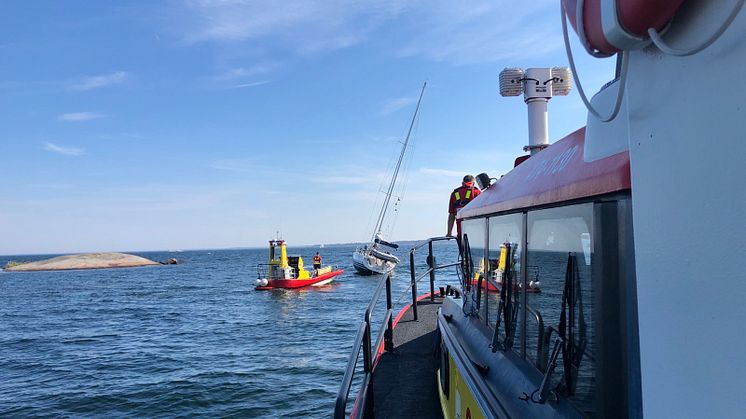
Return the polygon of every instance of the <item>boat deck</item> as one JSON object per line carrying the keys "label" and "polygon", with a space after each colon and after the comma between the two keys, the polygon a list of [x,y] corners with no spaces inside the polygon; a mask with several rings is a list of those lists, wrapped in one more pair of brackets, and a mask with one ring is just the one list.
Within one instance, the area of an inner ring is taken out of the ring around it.
{"label": "boat deck", "polygon": [[432,303],[428,297],[418,302],[418,320],[414,321],[411,305],[399,320],[394,329],[393,340],[395,348],[393,352],[384,352],[380,357],[373,375],[372,383],[374,414],[376,418],[441,418],[442,414],[437,389],[436,373],[439,361],[435,357],[437,341],[437,311],[441,305],[443,299],[437,296]]}

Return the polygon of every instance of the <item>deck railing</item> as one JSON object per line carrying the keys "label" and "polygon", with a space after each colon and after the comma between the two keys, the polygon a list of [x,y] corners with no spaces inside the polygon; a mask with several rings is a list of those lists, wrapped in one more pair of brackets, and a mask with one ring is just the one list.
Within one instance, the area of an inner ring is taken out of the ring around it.
{"label": "deck railing", "polygon": [[[284,279],[286,274],[282,271],[278,265],[265,264],[263,263],[261,264],[257,264],[257,279]],[[289,278],[296,278],[296,269],[292,267],[289,267]]]}
{"label": "deck railing", "polygon": [[[454,236],[439,237],[431,238],[419,243],[411,249],[409,253],[410,265],[410,271],[412,299],[413,302],[412,307],[414,320],[418,320],[416,300],[417,296],[417,283],[423,278],[428,275],[430,280],[430,300],[434,302],[435,294],[435,272],[440,269],[459,265],[461,261],[438,265],[433,253],[433,243],[439,241],[455,240]],[[428,246],[428,254],[426,261],[429,268],[418,276],[416,275],[415,254],[418,250],[426,245]]]}
{"label": "deck railing", "polygon": [[[414,319],[417,320],[417,283],[427,275],[430,280],[430,299],[434,302],[435,294],[435,270],[460,265],[459,261],[441,265],[437,265],[433,252],[433,242],[455,240],[455,237],[434,237],[419,243],[409,251],[410,271],[410,284],[395,303],[392,299],[392,286],[390,273],[383,276],[378,285],[365,312],[363,320],[359,324],[340,389],[337,396],[334,415],[335,419],[345,418],[348,400],[359,358],[361,349],[363,353],[363,376],[360,389],[353,405],[351,417],[372,417],[372,404],[368,402],[369,390],[372,380],[373,370],[381,353],[381,344],[386,351],[393,351],[395,346],[393,340],[393,304],[398,304],[411,288],[411,304],[413,311]],[[379,328],[375,343],[372,342],[372,314],[385,287],[386,293],[386,312]],[[428,245],[427,270],[418,276],[416,271],[415,252],[425,246]]]}
{"label": "deck railing", "polygon": [[[334,417],[340,419],[346,417],[346,407],[362,345],[363,355],[363,367],[364,375],[359,394],[361,398],[355,400],[355,407],[365,409],[369,405],[366,401],[373,367],[377,361],[382,338],[386,350],[393,350],[393,342],[392,338],[393,330],[392,316],[393,312],[393,304],[391,294],[391,274],[389,273],[383,276],[377,287],[365,312],[364,319],[360,322],[344,376],[343,381],[336,400]],[[378,333],[375,346],[372,343],[372,315],[384,286],[386,290],[386,306],[387,310]],[[357,410],[353,408],[353,416]],[[361,416],[367,416],[364,411]],[[374,353],[372,348],[376,348]]]}

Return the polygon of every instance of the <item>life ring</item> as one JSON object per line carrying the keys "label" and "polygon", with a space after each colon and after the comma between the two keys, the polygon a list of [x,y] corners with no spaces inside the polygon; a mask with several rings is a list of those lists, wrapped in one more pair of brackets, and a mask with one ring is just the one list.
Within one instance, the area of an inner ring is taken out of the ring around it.
{"label": "life ring", "polygon": [[684,0],[561,0],[572,25],[584,45],[593,55],[604,56],[612,55],[620,51],[642,48],[649,44],[648,30],[652,28],[658,31],[664,28],[680,7]]}

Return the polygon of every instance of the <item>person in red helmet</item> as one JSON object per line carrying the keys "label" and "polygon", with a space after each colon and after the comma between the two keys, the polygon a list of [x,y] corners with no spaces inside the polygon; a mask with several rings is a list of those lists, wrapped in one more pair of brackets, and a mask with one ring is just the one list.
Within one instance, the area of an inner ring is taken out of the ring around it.
{"label": "person in red helmet", "polygon": [[462,186],[461,186],[453,190],[450,196],[448,214],[448,225],[447,236],[452,236],[452,232],[456,217],[457,211],[468,204],[472,200],[482,192],[478,188],[474,186],[474,177],[471,175],[467,175],[463,177]]}

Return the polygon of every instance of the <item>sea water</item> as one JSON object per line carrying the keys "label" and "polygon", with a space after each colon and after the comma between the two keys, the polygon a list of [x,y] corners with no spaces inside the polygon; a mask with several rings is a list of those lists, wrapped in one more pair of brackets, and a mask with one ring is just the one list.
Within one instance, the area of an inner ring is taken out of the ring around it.
{"label": "sea water", "polygon": [[[355,333],[380,277],[356,276],[352,267],[353,246],[327,246],[323,249],[308,247],[289,248],[289,254],[300,254],[307,262],[320,250],[326,264],[336,265],[346,271],[329,286],[296,290],[254,291],[257,263],[266,263],[267,249],[214,250],[175,252],[134,252],[157,262],[177,257],[181,264],[135,268],[44,272],[0,272],[0,417],[17,416],[176,417],[193,416],[216,417],[331,417]],[[406,304],[410,275],[405,251],[399,253],[403,259],[394,277],[394,297],[404,296],[399,305]],[[435,246],[440,264],[456,257],[452,249],[446,246]],[[0,266],[10,261],[33,261],[51,256],[0,256]],[[422,281],[420,292],[428,291],[427,280]],[[381,300],[378,313],[386,306]]]}

